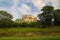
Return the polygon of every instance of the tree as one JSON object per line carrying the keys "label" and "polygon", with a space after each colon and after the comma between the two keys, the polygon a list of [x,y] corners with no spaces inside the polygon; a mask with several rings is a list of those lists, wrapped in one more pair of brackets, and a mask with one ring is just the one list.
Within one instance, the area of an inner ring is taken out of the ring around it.
{"label": "tree", "polygon": [[13,21],[9,19],[1,19],[0,22],[0,28],[12,27],[14,27],[14,21]]}
{"label": "tree", "polygon": [[48,12],[55,10],[54,9],[54,7],[52,6],[44,6],[41,10],[41,11]]}
{"label": "tree", "polygon": [[54,9],[54,7],[52,6],[45,6],[40,10],[43,11],[40,15],[39,13],[38,16],[42,24],[42,26],[43,28],[48,27],[51,25],[51,21],[53,13],[52,13]]}
{"label": "tree", "polygon": [[55,25],[60,25],[60,9],[57,9],[53,11],[54,17],[54,21]]}
{"label": "tree", "polygon": [[0,13],[0,26],[1,28],[6,27],[13,27],[14,26],[14,22],[10,19],[13,19],[13,16],[9,13],[7,11],[1,10]]}
{"label": "tree", "polygon": [[24,21],[21,19],[16,19],[15,22],[18,23],[22,23]]}
{"label": "tree", "polygon": [[1,18],[6,19],[4,18],[9,19],[13,19],[12,15],[6,11],[2,10],[0,12],[0,19],[3,19]]}

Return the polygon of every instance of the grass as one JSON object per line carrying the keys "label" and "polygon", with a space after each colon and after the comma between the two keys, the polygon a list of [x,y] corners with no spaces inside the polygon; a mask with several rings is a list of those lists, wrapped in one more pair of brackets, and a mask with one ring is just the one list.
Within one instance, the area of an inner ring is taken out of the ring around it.
{"label": "grass", "polygon": [[60,40],[60,36],[45,36],[43,37],[1,37],[0,40]]}
{"label": "grass", "polygon": [[54,31],[60,30],[60,28],[44,28],[46,29],[38,28],[32,28],[26,27],[28,28],[24,28],[20,27],[22,28],[18,27],[20,28],[0,28],[0,33],[3,32],[12,32],[10,31],[17,32],[33,32],[42,31],[40,30],[45,31],[49,31],[56,30]]}
{"label": "grass", "polygon": [[46,29],[38,28],[32,28],[26,27],[28,28],[24,28],[20,27],[22,28],[0,28],[0,40],[60,40],[60,28],[44,28]]}
{"label": "grass", "polygon": [[0,28],[0,37],[28,37],[41,36],[60,36],[60,28],[47,28],[43,29],[39,28],[32,28],[26,27],[28,28]]}
{"label": "grass", "polygon": [[[40,30],[40,28],[3,28],[5,29],[1,28],[0,29],[1,32],[7,31],[8,33],[8,31],[11,32],[9,31],[20,32],[33,32],[34,31],[35,32]],[[1,30],[2,30],[3,31],[1,31]]]}

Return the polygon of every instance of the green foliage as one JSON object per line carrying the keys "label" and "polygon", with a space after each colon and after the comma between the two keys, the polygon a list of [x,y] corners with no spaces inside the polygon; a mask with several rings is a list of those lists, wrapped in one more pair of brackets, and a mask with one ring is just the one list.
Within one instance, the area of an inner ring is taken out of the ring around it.
{"label": "green foliage", "polygon": [[13,17],[11,14],[6,11],[2,10],[0,12],[0,28],[12,27],[14,27],[14,24],[16,24],[12,21]]}
{"label": "green foliage", "polygon": [[13,19],[12,15],[6,11],[2,10],[0,12],[0,19],[3,18],[9,19]]}
{"label": "green foliage", "polygon": [[53,11],[54,17],[54,21],[55,25],[60,25],[60,9],[57,9]]}
{"label": "green foliage", "polygon": [[1,19],[0,22],[0,28],[11,27],[13,27],[14,23],[12,20],[8,19]]}
{"label": "green foliage", "polygon": [[38,22],[27,22],[17,23],[19,27],[40,27],[40,21],[36,21]]}
{"label": "green foliage", "polygon": [[40,21],[37,20],[36,22],[25,22],[21,19],[18,19],[14,21],[16,22],[14,23],[18,24],[19,27],[40,27]]}
{"label": "green foliage", "polygon": [[52,6],[44,6],[42,10],[41,8],[41,11],[53,11],[54,9],[54,7]]}
{"label": "green foliage", "polygon": [[42,28],[45,28],[50,26],[52,21],[51,22],[52,18],[52,14],[54,13],[52,13],[54,9],[54,7],[52,6],[45,6],[40,10],[44,11],[40,14],[38,14],[39,20],[40,18]]}
{"label": "green foliage", "polygon": [[16,18],[15,23],[22,23],[24,21],[21,19],[17,19]]}

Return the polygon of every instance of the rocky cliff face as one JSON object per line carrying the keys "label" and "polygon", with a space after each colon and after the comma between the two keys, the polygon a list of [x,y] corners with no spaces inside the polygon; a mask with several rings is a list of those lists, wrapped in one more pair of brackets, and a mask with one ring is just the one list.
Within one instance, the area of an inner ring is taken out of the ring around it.
{"label": "rocky cliff face", "polygon": [[37,20],[37,18],[35,16],[26,14],[22,14],[24,15],[22,17],[23,21],[32,22]]}

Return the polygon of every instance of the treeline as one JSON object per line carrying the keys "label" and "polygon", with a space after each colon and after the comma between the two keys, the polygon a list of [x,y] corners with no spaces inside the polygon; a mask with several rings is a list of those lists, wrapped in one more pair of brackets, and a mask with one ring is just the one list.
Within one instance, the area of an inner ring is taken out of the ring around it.
{"label": "treeline", "polygon": [[44,28],[48,27],[46,28],[53,26],[60,26],[60,9],[54,9],[54,7],[52,6],[45,6],[41,9],[42,13],[38,14],[37,18],[38,17],[40,20],[35,21],[37,22],[22,22],[22,20],[18,19],[20,20],[16,19],[16,21],[11,20],[13,19],[13,16],[9,13],[7,11],[1,10],[0,13],[0,28],[5,28],[9,27],[7,28],[14,27],[37,27]]}
{"label": "treeline", "polygon": [[16,26],[21,27],[40,27],[40,23],[41,25],[40,21],[35,21],[37,22],[23,22],[17,23],[18,25]]}

